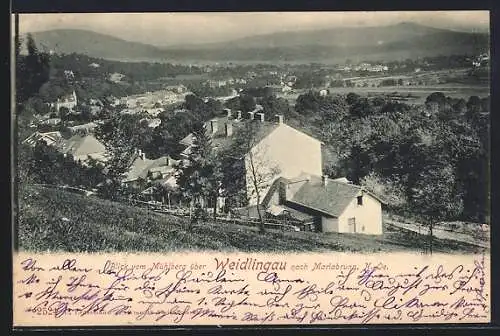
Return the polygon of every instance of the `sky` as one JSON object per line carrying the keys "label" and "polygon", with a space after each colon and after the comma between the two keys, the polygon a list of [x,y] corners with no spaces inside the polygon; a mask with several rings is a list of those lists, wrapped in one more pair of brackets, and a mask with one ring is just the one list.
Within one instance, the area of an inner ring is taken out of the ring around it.
{"label": "sky", "polygon": [[24,14],[20,15],[20,33],[59,29],[84,29],[114,36],[131,41],[137,41],[161,46],[167,45],[220,42],[248,36],[295,30],[307,30],[351,26],[369,26],[388,25],[403,22],[412,22],[440,28],[445,28],[469,31],[489,31],[489,11],[449,11],[417,12],[412,12],[278,12],[272,13],[266,12],[212,13],[104,13]]}

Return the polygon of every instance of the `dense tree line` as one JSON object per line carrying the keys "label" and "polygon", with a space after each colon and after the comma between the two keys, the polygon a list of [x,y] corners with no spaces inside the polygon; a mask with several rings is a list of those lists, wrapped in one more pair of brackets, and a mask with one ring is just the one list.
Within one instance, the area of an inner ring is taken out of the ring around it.
{"label": "dense tree line", "polygon": [[[107,60],[95,58],[75,53],[63,55],[54,55],[52,59],[52,66],[60,71],[68,70],[72,70],[77,78],[92,77],[96,78],[99,77],[104,78],[111,73],[120,73],[136,81],[144,81],[157,79],[163,77],[173,77],[184,74],[202,74],[202,69],[196,66],[176,65],[168,63],[134,62],[124,62]],[[93,63],[97,64],[98,67],[89,66]]]}
{"label": "dense tree line", "polygon": [[488,110],[488,98],[470,97],[468,101],[446,97],[441,93],[430,94],[423,109],[384,99],[368,99],[352,93],[346,96],[322,97],[315,93],[310,92],[297,98],[296,110],[300,115],[310,117],[316,126],[314,132],[321,132],[321,137],[326,143],[327,148],[336,154],[337,160],[326,169],[334,176],[345,175],[354,182],[377,185],[380,190],[389,190],[386,197],[394,200],[391,205],[396,210],[439,219],[455,219],[459,218],[483,222],[488,213],[488,197],[489,127],[488,114],[480,111]]}
{"label": "dense tree line", "polygon": [[200,82],[189,84],[187,86],[188,90],[194,94],[199,97],[211,97],[228,96],[231,94],[232,90],[230,87],[226,86],[217,87],[213,87],[206,83]]}
{"label": "dense tree line", "polygon": [[19,173],[22,178],[23,183],[38,183],[54,185],[65,185],[90,189],[94,188],[106,180],[101,165],[95,161],[90,161],[87,165],[83,165],[81,162],[75,161],[71,154],[65,155],[60,152],[52,146],[48,146],[45,142],[41,141],[32,148],[24,145],[19,149],[20,163],[20,171]]}
{"label": "dense tree line", "polygon": [[20,50],[22,42],[17,36],[16,38],[15,53],[15,66],[16,74],[15,78],[16,90],[16,101],[19,112],[22,110],[26,101],[37,94],[41,87],[49,80],[50,74],[50,56],[46,53],[39,51],[31,35],[27,34],[26,43],[28,54],[26,55],[21,55]]}
{"label": "dense tree line", "polygon": [[[166,63],[135,63],[112,61],[94,58],[84,55],[77,54],[61,55],[56,54],[49,57],[39,52],[38,62],[50,67],[50,71],[44,70],[44,80],[40,88],[32,93],[37,94],[43,102],[53,102],[65,95],[70,94],[74,89],[79,100],[86,102],[91,98],[100,99],[110,96],[121,97],[163,89],[164,83],[154,81],[163,78],[173,78],[179,75],[198,75],[204,72],[201,68],[194,66],[173,65]],[[125,80],[118,82],[111,81],[109,77],[113,73],[119,73],[125,75]],[[25,56],[26,60],[30,60],[30,56]],[[26,73],[36,73],[32,70]],[[98,66],[91,66],[93,63]]]}

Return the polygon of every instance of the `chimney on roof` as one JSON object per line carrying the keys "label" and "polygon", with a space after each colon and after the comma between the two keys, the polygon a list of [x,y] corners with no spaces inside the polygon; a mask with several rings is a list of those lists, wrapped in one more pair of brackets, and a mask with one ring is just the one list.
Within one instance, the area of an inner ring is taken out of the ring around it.
{"label": "chimney on roof", "polygon": [[265,114],[263,113],[255,113],[260,116],[260,121],[263,122],[265,121]]}
{"label": "chimney on roof", "polygon": [[325,175],[323,175],[322,178],[322,184],[325,188],[328,184],[328,177]]}
{"label": "chimney on roof", "polygon": [[283,124],[284,120],[284,116],[282,115],[276,115],[278,118],[278,122],[279,124]]}
{"label": "chimney on roof", "polygon": [[165,156],[165,165],[168,166],[170,165],[170,158],[167,156]]}
{"label": "chimney on roof", "polygon": [[217,132],[218,128],[218,124],[216,119],[212,119],[211,121],[210,119],[210,125],[211,133],[214,134]]}
{"label": "chimney on roof", "polygon": [[249,117],[250,120],[254,120],[254,117],[255,111],[250,111],[249,113],[248,111]]}
{"label": "chimney on roof", "polygon": [[232,136],[233,132],[233,126],[231,122],[227,122],[225,125],[225,133],[226,137],[228,137]]}
{"label": "chimney on roof", "polygon": [[238,110],[237,113],[237,119],[240,120],[242,119],[242,114],[241,110]]}

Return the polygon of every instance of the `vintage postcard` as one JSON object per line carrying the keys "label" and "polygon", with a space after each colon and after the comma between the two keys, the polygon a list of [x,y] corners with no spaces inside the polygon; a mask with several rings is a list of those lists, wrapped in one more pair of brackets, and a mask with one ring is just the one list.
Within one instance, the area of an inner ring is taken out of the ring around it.
{"label": "vintage postcard", "polygon": [[12,110],[13,184],[13,317],[14,327],[85,326],[296,325],[490,323],[490,42],[489,11],[439,11],[431,12],[336,12],[12,14],[13,100]]}

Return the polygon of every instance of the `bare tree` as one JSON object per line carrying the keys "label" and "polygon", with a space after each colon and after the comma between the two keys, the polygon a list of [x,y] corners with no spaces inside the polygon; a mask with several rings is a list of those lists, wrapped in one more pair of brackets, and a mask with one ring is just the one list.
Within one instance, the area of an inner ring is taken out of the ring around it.
{"label": "bare tree", "polygon": [[267,146],[261,142],[260,132],[262,132],[260,123],[249,121],[236,132],[234,140],[228,151],[221,153],[226,163],[222,165],[225,176],[223,186],[226,190],[244,191],[247,203],[256,206],[259,219],[259,233],[265,233],[264,218],[261,207],[261,202],[263,198],[263,194],[266,190],[273,182],[280,172],[279,167],[270,159]]}

